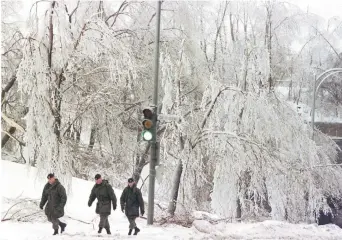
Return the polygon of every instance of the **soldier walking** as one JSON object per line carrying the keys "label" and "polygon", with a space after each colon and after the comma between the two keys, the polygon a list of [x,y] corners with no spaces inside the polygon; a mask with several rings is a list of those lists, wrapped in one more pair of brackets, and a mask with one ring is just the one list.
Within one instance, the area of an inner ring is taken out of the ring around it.
{"label": "soldier walking", "polygon": [[96,213],[100,215],[99,229],[97,233],[101,233],[102,229],[105,228],[107,232],[107,234],[111,234],[109,220],[108,222],[108,217],[111,213],[111,202],[113,206],[113,210],[115,211],[117,206],[117,200],[114,191],[112,187],[108,182],[107,180],[103,179],[102,178],[100,174],[96,174],[95,177],[95,181],[96,183],[92,189],[91,192],[88,203],[89,208],[97,197],[98,201],[96,207]]}
{"label": "soldier walking", "polygon": [[124,189],[120,198],[121,209],[126,215],[128,219],[129,223],[129,230],[128,235],[131,235],[134,228],[134,235],[137,235],[140,230],[137,226],[135,222],[135,218],[139,217],[139,206],[140,208],[141,215],[144,215],[144,204],[142,196],[140,189],[136,187],[136,183],[134,182],[133,178],[129,178],[128,181],[128,186]]}
{"label": "soldier walking", "polygon": [[40,209],[43,209],[46,203],[45,212],[48,219],[52,224],[54,231],[53,236],[58,234],[59,225],[61,228],[61,233],[64,232],[67,224],[66,224],[57,219],[64,216],[64,208],[67,201],[67,197],[65,189],[62,185],[54,175],[55,174],[51,173],[47,175],[48,183],[44,187],[40,204]]}

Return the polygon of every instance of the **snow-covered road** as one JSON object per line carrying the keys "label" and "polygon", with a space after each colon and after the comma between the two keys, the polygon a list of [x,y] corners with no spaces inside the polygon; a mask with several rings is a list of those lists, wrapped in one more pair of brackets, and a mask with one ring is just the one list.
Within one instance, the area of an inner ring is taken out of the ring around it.
{"label": "snow-covered road", "polygon": [[[38,207],[36,202],[40,200],[41,192],[45,182],[37,180],[37,169],[6,161],[0,161],[1,173],[1,220],[9,208],[15,203],[20,203],[10,210],[6,218],[8,218],[14,213],[19,210],[21,215],[36,213],[29,221],[21,222],[8,220],[0,223],[0,240],[27,240],[60,239],[88,240],[93,239],[199,239],[266,239],[321,240],[342,240],[342,229],[334,225],[318,226],[315,224],[292,224],[284,222],[274,221],[267,221],[256,223],[221,223],[213,225],[206,221],[202,220],[195,220],[192,229],[174,225],[162,226],[155,225],[151,226],[146,226],[146,220],[141,218],[137,219],[137,223],[141,230],[138,236],[128,236],[128,222],[124,214],[118,209],[111,215],[109,219],[111,226],[112,235],[108,236],[104,231],[100,236],[97,232],[99,218],[95,211],[95,202],[90,209],[87,205],[89,194],[94,183],[74,178],[72,181],[72,190],[68,197],[65,213],[67,215],[62,219],[68,223],[65,234],[56,236],[52,236],[53,231],[50,223],[46,221],[44,213]],[[121,194],[121,190],[114,190],[118,199]]]}

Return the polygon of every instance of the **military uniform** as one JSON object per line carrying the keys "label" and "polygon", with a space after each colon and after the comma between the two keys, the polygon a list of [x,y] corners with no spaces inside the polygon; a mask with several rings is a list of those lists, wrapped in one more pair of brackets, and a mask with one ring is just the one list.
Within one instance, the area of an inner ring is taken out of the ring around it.
{"label": "military uniform", "polygon": [[55,181],[53,184],[47,183],[44,187],[41,200],[40,203],[40,207],[42,210],[44,206],[46,203],[45,212],[45,213],[48,219],[52,224],[54,230],[54,234],[55,236],[58,232],[58,228],[60,225],[62,232],[63,232],[66,226],[66,224],[61,222],[58,218],[63,217],[64,215],[64,209],[67,199],[67,197],[65,189],[62,185],[58,180],[59,179],[55,179]]}
{"label": "military uniform", "polygon": [[111,214],[111,202],[113,206],[114,211],[116,209],[117,201],[114,191],[112,187],[108,182],[107,180],[102,180],[102,183],[98,184],[95,184],[91,191],[90,198],[89,196],[88,206],[90,207],[95,199],[97,198],[98,201],[96,207],[96,213],[100,215],[99,232],[99,234],[104,227],[109,235],[110,233],[110,225],[108,220],[108,216]]}
{"label": "military uniform", "polygon": [[[122,211],[124,211],[127,218],[129,222],[129,233],[127,234],[131,235],[133,229],[135,230],[134,235],[138,235],[137,234],[140,230],[137,226],[135,222],[135,218],[139,217],[139,206],[142,216],[144,213],[144,204],[142,196],[140,189],[138,189],[135,184],[131,186],[133,187],[128,186],[124,189],[120,198],[120,202]],[[129,182],[134,180],[130,178]]]}

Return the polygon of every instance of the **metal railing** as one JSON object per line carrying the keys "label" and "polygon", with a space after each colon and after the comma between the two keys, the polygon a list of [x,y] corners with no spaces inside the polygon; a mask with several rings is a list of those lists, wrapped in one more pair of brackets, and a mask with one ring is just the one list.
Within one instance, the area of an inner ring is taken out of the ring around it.
{"label": "metal railing", "polygon": [[[316,101],[317,93],[323,82],[331,76],[337,73],[342,73],[342,68],[333,68],[328,70],[327,70],[318,76],[318,77],[314,82],[313,94],[312,109],[311,121],[312,131],[312,139],[314,139],[314,129],[315,117],[315,113]],[[318,81],[318,85],[317,83]]]}

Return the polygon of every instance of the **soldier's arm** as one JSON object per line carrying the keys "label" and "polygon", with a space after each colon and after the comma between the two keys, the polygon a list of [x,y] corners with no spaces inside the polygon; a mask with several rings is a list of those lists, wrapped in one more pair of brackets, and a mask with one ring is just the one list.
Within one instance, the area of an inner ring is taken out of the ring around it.
{"label": "soldier's arm", "polygon": [[126,187],[123,191],[121,196],[120,199],[121,208],[124,208],[125,204],[126,196]]}
{"label": "soldier's arm", "polygon": [[46,203],[48,199],[47,191],[48,185],[48,183],[44,186],[41,199],[40,204],[40,208],[42,209]]}
{"label": "soldier's arm", "polygon": [[144,213],[144,202],[142,197],[142,193],[141,193],[140,189],[137,188],[137,195],[140,207],[141,214],[142,213]]}
{"label": "soldier's arm", "polygon": [[116,196],[112,187],[109,183],[108,186],[109,195],[113,205],[113,209],[116,209],[117,203],[117,201]]}
{"label": "soldier's arm", "polygon": [[58,193],[61,199],[60,202],[60,207],[63,208],[65,207],[67,200],[66,190],[65,190],[64,186],[60,185],[58,189]]}
{"label": "soldier's arm", "polygon": [[91,191],[91,193],[89,197],[88,206],[90,207],[95,199],[96,197],[95,190],[95,186],[94,186]]}

